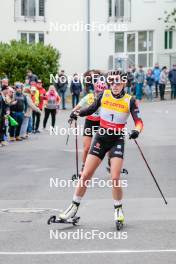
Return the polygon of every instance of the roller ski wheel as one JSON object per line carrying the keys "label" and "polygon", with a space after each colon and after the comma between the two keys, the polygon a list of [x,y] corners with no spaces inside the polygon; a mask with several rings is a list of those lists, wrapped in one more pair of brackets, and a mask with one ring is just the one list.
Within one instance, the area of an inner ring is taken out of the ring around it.
{"label": "roller ski wheel", "polygon": [[56,224],[54,223],[59,224],[59,223],[66,224],[72,224],[74,226],[79,222],[80,218],[81,217],[76,216],[72,218],[69,220],[57,219],[55,215],[54,215],[50,217],[47,222],[48,225],[52,224]]}
{"label": "roller ski wheel", "polygon": [[123,227],[123,222],[119,221],[117,221],[115,222],[117,231],[120,231]]}

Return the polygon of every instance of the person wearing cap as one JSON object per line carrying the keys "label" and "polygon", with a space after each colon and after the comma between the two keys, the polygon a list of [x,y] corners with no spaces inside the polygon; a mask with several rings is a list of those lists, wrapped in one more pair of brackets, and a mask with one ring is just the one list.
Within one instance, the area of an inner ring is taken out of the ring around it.
{"label": "person wearing cap", "polygon": [[171,99],[176,99],[176,64],[173,64],[173,68],[169,71],[169,73],[168,77],[171,84]]}
{"label": "person wearing cap", "polygon": [[4,85],[3,85],[1,89],[0,96],[0,147],[5,146],[6,144],[5,140],[4,142],[4,137],[6,132],[5,129],[6,131],[5,124],[5,115],[8,115],[10,112],[9,106],[6,101],[6,96],[8,92],[8,86]]}
{"label": "person wearing cap", "polygon": [[16,104],[10,106],[11,114],[11,115],[17,122],[18,124],[15,128],[14,126],[10,127],[10,141],[20,141],[22,140],[19,135],[20,135],[20,131],[24,116],[24,112],[26,111],[27,105],[27,101],[26,96],[22,93],[22,89],[23,85],[21,83],[17,83],[16,82],[15,87],[14,101],[16,101]]}
{"label": "person wearing cap", "polygon": [[29,120],[32,115],[32,111],[34,111],[38,113],[40,115],[41,115],[41,111],[40,110],[33,102],[31,96],[31,89],[27,88],[25,88],[24,91],[24,95],[26,96],[27,102],[27,108],[24,114],[24,117],[20,131],[20,138],[22,139],[26,139],[27,137],[27,130],[29,122]]}

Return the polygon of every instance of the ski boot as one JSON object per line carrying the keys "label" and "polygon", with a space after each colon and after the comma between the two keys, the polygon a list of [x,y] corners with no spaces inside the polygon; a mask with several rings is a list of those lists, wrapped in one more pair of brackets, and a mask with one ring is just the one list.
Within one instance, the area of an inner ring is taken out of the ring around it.
{"label": "ski boot", "polygon": [[120,206],[115,206],[114,217],[115,222],[117,230],[120,231],[122,229],[124,221],[124,213],[123,215],[122,205],[118,205]]}

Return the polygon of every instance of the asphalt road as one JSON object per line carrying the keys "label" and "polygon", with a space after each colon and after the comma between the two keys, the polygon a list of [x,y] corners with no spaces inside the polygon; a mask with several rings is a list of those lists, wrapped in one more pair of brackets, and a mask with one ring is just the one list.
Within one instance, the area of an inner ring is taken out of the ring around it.
{"label": "asphalt road", "polygon": [[[0,264],[57,263],[111,263],[128,264],[135,263],[152,264],[156,263],[163,264],[175,263],[176,255],[176,158],[176,116],[176,102],[166,101],[162,102],[146,103],[141,105],[141,111],[145,126],[144,131],[138,140],[168,201],[168,206],[165,205],[133,141],[126,140],[126,152],[124,166],[130,173],[121,177],[127,185],[124,189],[124,209],[126,222],[122,231],[118,233],[113,222],[113,205],[111,197],[111,189],[107,186],[102,188],[97,184],[88,190],[80,208],[79,214],[81,218],[79,225],[75,226],[61,224],[49,226],[46,224],[48,217],[67,207],[71,201],[74,188],[69,180],[75,171],[75,136],[70,136],[68,147],[65,144],[66,136],[56,135],[50,136],[48,130],[38,135],[32,135],[28,141],[16,143],[11,143],[8,147],[0,149]],[[106,181],[110,178],[105,169],[107,161],[105,160],[98,169],[94,177]],[[67,119],[70,111],[61,111],[57,118],[57,128],[67,127]],[[79,140],[79,154],[81,155],[82,143],[80,135]],[[132,119],[127,127],[132,128]],[[64,188],[65,182],[71,185]],[[62,187],[55,183],[60,183],[62,179]],[[78,124],[83,125],[83,118]],[[89,239],[85,236],[89,234]]]}

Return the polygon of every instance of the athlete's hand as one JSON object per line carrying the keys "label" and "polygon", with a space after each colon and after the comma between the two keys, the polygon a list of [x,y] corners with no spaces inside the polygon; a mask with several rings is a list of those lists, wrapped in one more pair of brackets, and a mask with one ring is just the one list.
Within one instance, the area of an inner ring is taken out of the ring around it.
{"label": "athlete's hand", "polygon": [[132,130],[129,136],[129,139],[134,139],[138,138],[139,135],[139,131],[135,130]]}
{"label": "athlete's hand", "polygon": [[76,120],[77,120],[77,119],[79,115],[79,111],[77,110],[75,111],[70,114],[70,118]]}

